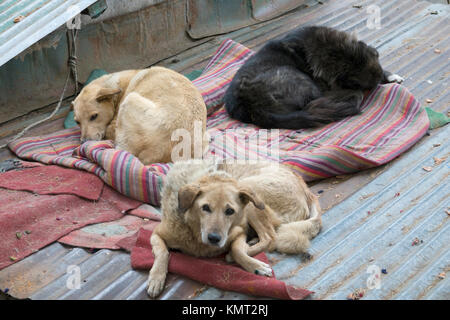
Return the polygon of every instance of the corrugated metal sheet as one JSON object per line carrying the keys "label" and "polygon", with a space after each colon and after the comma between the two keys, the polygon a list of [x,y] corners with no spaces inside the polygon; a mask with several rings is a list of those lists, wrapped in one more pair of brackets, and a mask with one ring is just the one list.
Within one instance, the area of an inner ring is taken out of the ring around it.
{"label": "corrugated metal sheet", "polygon": [[[306,287],[316,292],[312,299],[344,299],[356,288],[366,288],[365,299],[450,299],[449,277],[440,280],[439,273],[450,271],[449,217],[446,211],[449,207],[449,174],[450,126],[433,131],[403,156],[384,167],[355,174],[345,180],[330,179],[314,184],[312,190],[323,190],[320,200],[323,208],[332,208],[323,215],[324,228],[313,241],[310,252],[313,256],[312,261],[303,261],[300,257],[268,254],[277,277],[289,283]],[[350,31],[356,30],[361,38],[379,48],[385,67],[406,77],[405,84],[423,104],[428,99],[433,99],[432,108],[441,112],[449,110],[448,76],[449,72],[449,10],[447,6],[412,0],[394,1],[323,1],[323,6],[311,0],[310,6],[256,27],[244,28],[176,56],[182,61],[174,67],[180,71],[203,66],[223,38],[230,37],[252,48],[301,24],[322,24]],[[0,271],[0,289],[8,288],[11,295],[16,297],[38,299],[147,299],[145,288],[147,273],[131,270],[127,253],[104,250],[92,253],[80,248],[69,249],[59,244],[54,244],[5,269]],[[171,274],[161,299],[244,299],[253,298],[239,294],[220,291]],[[69,265],[80,265],[83,282],[80,290],[68,290],[65,284],[68,276],[65,271]],[[369,4],[378,5],[382,14],[381,29],[366,29],[367,14],[366,9]],[[387,274],[381,274],[380,289],[367,290],[368,268],[371,264],[386,269]],[[448,158],[440,165],[434,164],[433,157]],[[423,171],[424,166],[434,167],[431,172]],[[411,245],[415,238],[422,240],[418,245]],[[363,5],[359,10],[354,4]]]}
{"label": "corrugated metal sheet", "polygon": [[[79,13],[98,0],[5,0],[0,5],[0,66],[14,57],[30,46],[74,17]],[[20,16],[25,17],[17,23],[13,21]],[[78,10],[70,10],[70,6],[75,6]]]}

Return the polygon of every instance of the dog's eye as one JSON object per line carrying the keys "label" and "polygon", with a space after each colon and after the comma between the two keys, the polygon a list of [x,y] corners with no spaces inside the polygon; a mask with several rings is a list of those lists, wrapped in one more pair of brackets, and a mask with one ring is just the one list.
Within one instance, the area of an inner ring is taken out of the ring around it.
{"label": "dog's eye", "polygon": [[227,215],[231,215],[235,213],[235,210],[231,208],[229,208],[225,210],[225,214]]}
{"label": "dog's eye", "polygon": [[77,120],[74,121],[76,122],[78,126],[80,126],[80,122]]}
{"label": "dog's eye", "polygon": [[206,204],[202,206],[202,210],[207,212],[211,212],[211,210],[209,206],[209,205]]}
{"label": "dog's eye", "polygon": [[97,118],[98,114],[94,114],[90,117],[90,121],[93,121]]}

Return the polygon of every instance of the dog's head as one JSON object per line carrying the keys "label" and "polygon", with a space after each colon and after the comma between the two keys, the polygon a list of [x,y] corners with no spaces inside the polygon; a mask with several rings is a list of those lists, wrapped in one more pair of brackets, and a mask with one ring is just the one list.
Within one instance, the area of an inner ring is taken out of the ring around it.
{"label": "dog's head", "polygon": [[252,191],[245,187],[238,184],[234,179],[217,176],[209,176],[201,179],[195,183],[184,186],[179,190],[178,197],[179,212],[184,215],[184,219],[188,225],[194,226],[196,230],[200,230],[201,241],[205,244],[221,248],[227,243],[229,232],[233,226],[238,225],[244,221],[244,209],[250,201],[258,209],[264,209],[264,203]]}
{"label": "dog's head", "polygon": [[379,61],[379,54],[377,50],[361,41],[357,41],[352,44],[347,53],[350,66],[347,73],[342,74],[338,81],[342,88],[369,90],[374,88],[383,80],[383,70]]}
{"label": "dog's head", "polygon": [[115,113],[116,96],[122,91],[120,89],[103,87],[95,83],[91,83],[83,89],[72,103],[72,107],[74,111],[74,118],[81,129],[81,141],[83,142],[89,140],[101,140],[105,137],[106,129],[113,118]]}

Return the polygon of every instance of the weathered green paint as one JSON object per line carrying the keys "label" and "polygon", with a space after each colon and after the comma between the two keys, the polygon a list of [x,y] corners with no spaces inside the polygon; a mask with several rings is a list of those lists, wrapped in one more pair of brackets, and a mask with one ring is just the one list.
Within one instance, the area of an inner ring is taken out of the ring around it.
{"label": "weathered green paint", "polygon": [[305,0],[229,0],[225,1],[221,0],[188,0],[188,32],[190,36],[196,39],[212,35],[229,32],[234,30],[276,17],[305,3]]}
{"label": "weathered green paint", "polygon": [[305,1],[299,0],[251,0],[252,6],[252,14],[254,19],[259,20],[267,20],[278,16],[288,11],[296,8],[305,3]]}
{"label": "weathered green paint", "polygon": [[216,34],[228,32],[239,28],[245,26],[255,23],[255,21],[252,17],[252,10],[250,2],[247,0],[242,1],[240,0],[217,1],[205,0],[188,0],[188,32],[191,37],[197,39]]}

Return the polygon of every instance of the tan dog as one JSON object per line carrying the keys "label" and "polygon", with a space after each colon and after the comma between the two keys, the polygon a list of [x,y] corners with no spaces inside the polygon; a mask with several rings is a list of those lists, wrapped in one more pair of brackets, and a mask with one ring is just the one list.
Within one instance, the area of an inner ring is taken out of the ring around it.
{"label": "tan dog", "polygon": [[[196,256],[207,257],[215,256],[230,251],[227,260],[234,260],[247,271],[271,277],[272,271],[269,265],[251,257],[264,250],[276,250],[283,253],[293,254],[306,252],[310,239],[317,235],[321,227],[321,219],[320,208],[316,197],[309,190],[301,177],[297,176],[283,165],[265,162],[250,165],[228,164],[216,166],[206,161],[183,161],[174,164],[168,174],[162,197],[162,221],[155,229],[150,239],[155,260],[149,276],[148,293],[151,297],[156,297],[163,290],[168,266],[169,248],[178,249],[185,253]],[[259,242],[251,247],[246,243],[248,224],[255,230],[259,238]]]}
{"label": "tan dog", "polygon": [[[178,129],[185,129],[191,137],[189,154],[179,156],[186,159],[192,157],[195,151],[200,156],[207,144],[204,135],[206,128],[206,107],[201,95],[195,86],[184,76],[174,71],[160,67],[152,67],[144,70],[129,70],[105,75],[93,81],[83,89],[73,102],[74,116],[81,129],[81,138],[82,142],[89,140],[100,140],[105,139],[114,140],[116,148],[126,150],[138,157],[145,164],[172,161],[172,150],[178,141],[172,141],[172,134]],[[197,135],[194,134],[194,127],[197,121]],[[197,150],[193,147],[195,141]]]}

